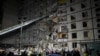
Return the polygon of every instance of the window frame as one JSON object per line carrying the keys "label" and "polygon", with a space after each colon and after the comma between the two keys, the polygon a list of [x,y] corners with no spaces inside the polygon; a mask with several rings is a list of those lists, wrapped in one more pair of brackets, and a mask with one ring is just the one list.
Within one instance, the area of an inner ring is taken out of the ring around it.
{"label": "window frame", "polygon": [[77,48],[77,42],[73,42],[72,44],[72,48]]}
{"label": "window frame", "polygon": [[77,27],[76,28],[76,23],[71,23],[71,29],[76,29]]}
{"label": "window frame", "polygon": [[89,24],[85,21],[83,21],[82,24],[83,27],[87,27],[88,25]]}
{"label": "window frame", "polygon": [[85,39],[86,38],[90,36],[88,34],[90,33],[88,31],[84,31],[83,34]]}
{"label": "window frame", "polygon": [[81,8],[83,8],[81,9],[86,8],[86,3],[81,3]]}
{"label": "window frame", "polygon": [[72,33],[72,39],[76,39],[77,37],[77,33],[75,32],[76,33]]}
{"label": "window frame", "polygon": [[100,29],[96,30],[99,32],[97,33],[100,33]]}
{"label": "window frame", "polygon": [[88,11],[84,11],[83,13],[82,11],[82,17],[84,18],[89,16],[88,13]]}
{"label": "window frame", "polygon": [[98,35],[98,39],[100,39],[100,35]]}
{"label": "window frame", "polygon": [[70,7],[70,12],[72,12],[76,10],[72,7]]}
{"label": "window frame", "polygon": [[97,28],[99,28],[100,26],[100,24],[97,24]]}
{"label": "window frame", "polygon": [[71,15],[70,17],[72,21],[75,20],[76,20],[76,19],[75,15]]}

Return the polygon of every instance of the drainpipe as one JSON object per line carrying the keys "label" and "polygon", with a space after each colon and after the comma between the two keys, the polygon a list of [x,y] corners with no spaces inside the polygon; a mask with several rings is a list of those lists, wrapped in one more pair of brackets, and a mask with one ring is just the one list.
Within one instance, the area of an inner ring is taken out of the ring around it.
{"label": "drainpipe", "polygon": [[92,0],[90,0],[90,4],[91,14],[92,21],[93,33],[93,40],[95,43],[95,37],[94,28],[93,17],[92,6]]}

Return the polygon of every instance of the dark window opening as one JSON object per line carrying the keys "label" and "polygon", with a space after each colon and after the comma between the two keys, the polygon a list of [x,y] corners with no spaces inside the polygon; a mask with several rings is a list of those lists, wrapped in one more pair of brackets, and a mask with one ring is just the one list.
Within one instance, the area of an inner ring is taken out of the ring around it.
{"label": "dark window opening", "polygon": [[77,38],[77,34],[76,33],[72,33],[72,38]]}
{"label": "dark window opening", "polygon": [[66,38],[66,34],[62,34],[62,38]]}
{"label": "dark window opening", "polygon": [[85,8],[86,7],[85,4],[81,4],[81,8]]}
{"label": "dark window opening", "polygon": [[98,35],[99,40],[100,39],[100,35]]}
{"label": "dark window opening", "polygon": [[75,11],[75,9],[71,7],[70,10],[71,11]]}
{"label": "dark window opening", "polygon": [[83,22],[83,27],[87,27],[87,22]]}
{"label": "dark window opening", "polygon": [[85,31],[84,33],[84,37],[88,37],[88,31]]}
{"label": "dark window opening", "polygon": [[100,30],[98,30],[98,33],[100,33]]}
{"label": "dark window opening", "polygon": [[75,29],[76,28],[76,24],[74,23],[75,24],[71,24],[71,29]]}
{"label": "dark window opening", "polygon": [[97,27],[100,27],[100,24],[97,24]]}
{"label": "dark window opening", "polygon": [[77,43],[75,42],[76,43],[72,43],[72,47],[75,48],[77,48]]}
{"label": "dark window opening", "polygon": [[73,17],[71,14],[71,20],[75,20],[76,19],[74,15]]}
{"label": "dark window opening", "polygon": [[95,15],[99,17],[100,15],[99,13],[95,13],[97,14]]}
{"label": "dark window opening", "polygon": [[98,8],[97,7],[96,12],[100,11],[100,8]]}
{"label": "dark window opening", "polygon": [[83,12],[82,15],[82,17],[87,17],[88,15],[88,13],[87,12]]}
{"label": "dark window opening", "polygon": [[97,22],[100,22],[100,19],[97,19]]}

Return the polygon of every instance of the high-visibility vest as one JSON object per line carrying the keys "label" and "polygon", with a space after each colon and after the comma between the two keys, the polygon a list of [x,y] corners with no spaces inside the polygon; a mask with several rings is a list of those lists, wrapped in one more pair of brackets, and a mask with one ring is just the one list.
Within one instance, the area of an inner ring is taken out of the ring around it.
{"label": "high-visibility vest", "polygon": [[59,4],[63,4],[66,3],[66,0],[57,0],[58,5]]}

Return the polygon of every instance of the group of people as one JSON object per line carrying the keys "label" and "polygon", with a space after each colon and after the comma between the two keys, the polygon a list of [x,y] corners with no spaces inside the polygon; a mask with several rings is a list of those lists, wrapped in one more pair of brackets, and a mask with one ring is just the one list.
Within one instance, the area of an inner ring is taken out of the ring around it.
{"label": "group of people", "polygon": [[[44,51],[39,53],[35,52],[30,53],[30,55],[28,54],[29,53],[25,51],[23,52],[22,52],[20,56],[77,56],[81,56],[79,51],[78,50],[66,51],[65,50],[59,51],[55,50],[57,51],[50,51],[52,52],[48,51]],[[0,53],[0,56],[18,56],[13,54],[15,53],[11,52],[7,53],[4,51]]]}
{"label": "group of people", "polygon": [[[78,50],[66,51],[65,50],[59,51],[55,50],[57,51],[53,51],[49,52],[51,51],[46,51],[38,53],[34,52],[29,55],[31,56],[38,56],[36,55],[41,56],[81,56],[79,51]],[[29,56],[26,51],[24,51],[21,56]]]}
{"label": "group of people", "polygon": [[[0,52],[0,56],[81,56],[80,52],[76,49],[74,49],[71,51],[67,50],[69,51],[67,51],[63,49],[60,51],[56,50],[54,51],[46,50],[42,52],[33,52],[35,51],[31,52],[24,51],[19,55],[15,55],[14,52],[8,52],[8,53],[4,51]],[[89,52],[87,51],[86,50],[82,56],[89,56]],[[97,52],[97,56],[100,56],[100,52],[98,50]]]}
{"label": "group of people", "polygon": [[79,51],[77,50],[68,51],[70,50],[67,51],[63,50],[59,52],[57,51],[50,53],[53,54],[58,54],[55,56],[81,56]]}
{"label": "group of people", "polygon": [[0,56],[14,56],[14,53],[13,52],[9,52],[8,54],[4,51],[3,50],[0,54]]}

